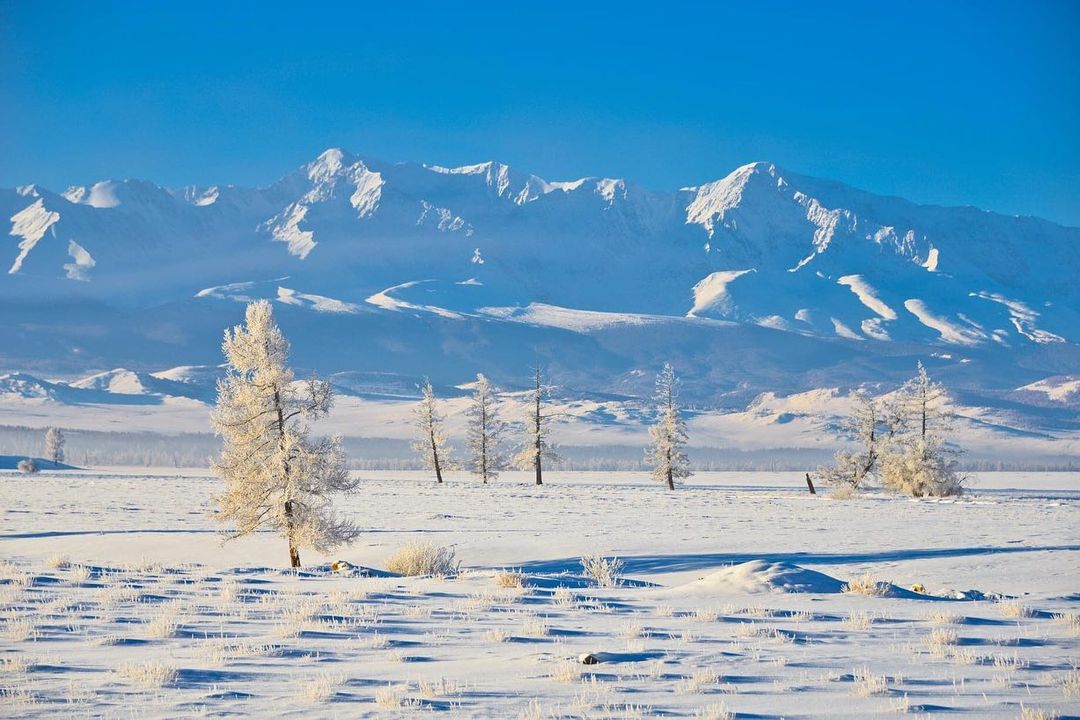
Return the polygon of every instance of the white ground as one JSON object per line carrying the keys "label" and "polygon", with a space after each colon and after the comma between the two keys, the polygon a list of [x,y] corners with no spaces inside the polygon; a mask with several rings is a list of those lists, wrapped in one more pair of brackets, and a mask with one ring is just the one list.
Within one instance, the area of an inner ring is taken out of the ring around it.
{"label": "white ground", "polygon": [[[205,507],[218,482],[204,473],[105,471],[33,475],[1,474],[0,556],[13,563],[0,567],[0,717],[148,717],[227,716],[355,717],[422,713],[458,717],[719,717],[854,718],[901,713],[946,718],[1017,718],[1040,709],[1080,717],[1080,474],[984,474],[964,500],[936,502],[877,496],[845,501],[809,496],[798,473],[702,473],[672,494],[631,473],[554,474],[542,489],[511,473],[487,488],[458,475],[441,488],[419,473],[365,473],[361,492],[342,503],[368,529],[358,542],[327,559],[306,553],[303,573],[284,572],[285,544],[269,534],[221,545]],[[464,572],[454,579],[359,577],[331,573],[324,563],[334,558],[380,569],[394,548],[417,539],[455,548]],[[583,578],[578,558],[586,552],[620,556],[625,562],[623,585],[604,589]],[[838,592],[841,584],[869,573],[891,584],[883,598]],[[500,568],[521,568],[525,589],[500,588],[495,577]],[[600,656],[599,665],[576,662],[586,651]],[[950,590],[983,600],[946,600]],[[929,595],[907,590],[919,583]]]}

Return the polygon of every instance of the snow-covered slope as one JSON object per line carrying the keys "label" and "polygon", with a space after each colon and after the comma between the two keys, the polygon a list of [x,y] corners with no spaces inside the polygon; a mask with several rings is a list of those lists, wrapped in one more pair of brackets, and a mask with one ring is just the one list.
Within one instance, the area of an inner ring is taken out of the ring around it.
{"label": "snow-covered slope", "polygon": [[456,385],[482,369],[504,385],[515,385],[539,358],[569,392],[646,393],[657,366],[669,358],[684,375],[690,401],[740,409],[762,391],[789,393],[868,382],[897,383],[923,358],[937,374],[968,392],[1039,407],[1053,394],[1025,386],[1075,371],[1080,362],[1080,294],[1074,279],[1080,267],[1080,230],[965,208],[927,207],[788,172],[766,162],[747,165],[714,182],[669,192],[651,192],[624,180],[599,178],[552,182],[495,162],[452,168],[414,163],[389,163],[332,149],[269,186],[163,188],[144,180],[105,181],[56,193],[34,185],[0,191],[0,212],[10,223],[0,284],[0,370],[41,369],[71,375],[128,366],[137,374],[94,381],[93,387],[115,393],[130,381],[153,394],[184,394],[158,388],[145,372],[182,363],[216,366],[221,330],[241,319],[241,303],[257,297],[274,299],[300,365],[325,372],[392,373]]}

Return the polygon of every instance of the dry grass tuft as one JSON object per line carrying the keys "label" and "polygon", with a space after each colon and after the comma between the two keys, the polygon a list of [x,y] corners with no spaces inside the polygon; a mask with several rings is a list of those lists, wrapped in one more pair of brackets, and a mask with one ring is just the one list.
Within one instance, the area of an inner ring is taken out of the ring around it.
{"label": "dry grass tuft", "polygon": [[126,681],[137,686],[149,689],[155,689],[167,686],[175,682],[177,675],[176,669],[159,661],[153,660],[140,663],[132,662],[122,664],[117,670],[117,674]]}
{"label": "dry grass tuft", "polygon": [[423,541],[408,544],[398,549],[386,560],[386,567],[389,571],[401,576],[423,576],[446,577],[458,574],[460,563],[455,557],[455,552],[453,548],[436,546],[432,543]]}
{"label": "dry grass tuft", "polygon": [[870,574],[865,574],[850,581],[843,586],[842,591],[845,593],[862,595],[870,597],[882,597],[887,595],[889,590],[889,584],[885,582],[880,581],[874,576]]}

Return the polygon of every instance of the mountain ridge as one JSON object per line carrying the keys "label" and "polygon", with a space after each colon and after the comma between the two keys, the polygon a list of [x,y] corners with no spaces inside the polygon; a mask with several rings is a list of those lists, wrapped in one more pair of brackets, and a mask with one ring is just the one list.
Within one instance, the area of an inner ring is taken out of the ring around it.
{"label": "mountain ridge", "polygon": [[992,398],[1070,371],[1079,362],[1080,296],[1072,278],[1080,265],[1080,229],[974,209],[922,205],[787,171],[772,162],[747,163],[716,181],[656,192],[619,177],[551,181],[495,161],[453,167],[389,162],[332,148],[263,188],[213,184],[169,189],[144,180],[108,180],[55,192],[34,185],[0,190],[0,211],[10,224],[0,277],[0,370],[47,369],[81,375],[123,367],[146,373],[179,364],[216,365],[221,329],[238,321],[245,301],[272,299],[304,368],[330,372],[398,372],[456,386],[480,369],[510,386],[537,357],[571,386],[598,392],[647,394],[650,375],[665,358],[677,362],[694,402],[739,404],[762,392],[788,392],[901,380],[920,359],[965,388]]}

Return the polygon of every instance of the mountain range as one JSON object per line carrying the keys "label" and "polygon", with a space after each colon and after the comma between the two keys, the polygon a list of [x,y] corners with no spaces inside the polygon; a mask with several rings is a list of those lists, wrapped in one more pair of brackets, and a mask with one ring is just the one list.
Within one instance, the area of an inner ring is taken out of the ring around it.
{"label": "mountain range", "polygon": [[994,408],[1027,432],[1078,429],[1076,376],[1080,371],[1080,229],[964,207],[925,206],[790,172],[765,161],[746,165],[713,182],[664,192],[609,177],[552,182],[496,162],[451,168],[415,163],[389,163],[332,149],[265,188],[230,186],[166,188],[145,180],[105,181],[55,192],[33,185],[0,190],[0,214],[10,222],[9,239],[0,253],[0,369],[64,381],[125,367],[161,391],[177,385],[160,371],[180,365],[216,367],[222,330],[241,320],[244,301],[271,298],[300,368],[411,388],[422,375],[451,388],[483,371],[508,389],[526,385],[530,367],[541,362],[566,396],[641,400],[661,363],[671,361],[684,380],[684,400],[701,410],[742,411],[764,392],[779,396],[864,385],[887,391],[911,374],[920,359],[967,405]]}

